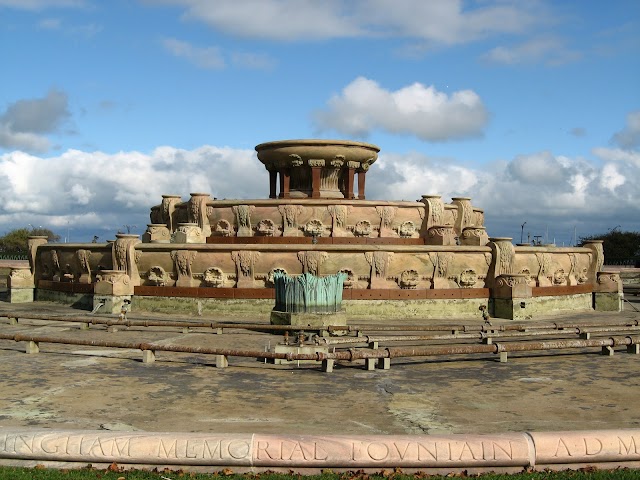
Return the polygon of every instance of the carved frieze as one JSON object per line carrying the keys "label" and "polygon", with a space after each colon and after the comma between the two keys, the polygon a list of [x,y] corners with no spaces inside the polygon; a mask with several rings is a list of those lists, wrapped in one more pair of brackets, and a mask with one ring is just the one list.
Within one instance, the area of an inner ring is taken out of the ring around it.
{"label": "carved frieze", "polygon": [[304,227],[304,231],[307,236],[318,237],[322,237],[325,231],[325,227],[321,221],[317,219],[311,219]]}
{"label": "carved frieze", "polygon": [[413,237],[416,232],[417,232],[417,228],[413,221],[406,221],[401,223],[397,228],[398,235],[403,238],[408,238]]}
{"label": "carved frieze", "polygon": [[151,223],[158,224],[164,223],[166,225],[170,232],[172,232],[177,228],[178,220],[174,216],[177,204],[181,203],[181,197],[178,195],[162,195],[162,202],[160,206],[160,217],[155,219],[152,215]]}
{"label": "carved frieze", "polygon": [[347,276],[343,282],[343,288],[348,289],[359,288],[358,278],[354,273],[353,269],[349,268],[341,268],[338,273],[342,273]]}
{"label": "carved frieze", "polygon": [[505,274],[509,275],[514,273],[515,249],[511,241],[511,238],[503,237],[498,238],[490,238],[491,245],[495,256],[494,263],[494,277]]}
{"label": "carved frieze", "polygon": [[237,288],[254,288],[255,286],[254,282],[255,278],[255,264],[260,256],[260,253],[256,251],[246,251],[235,251],[231,252],[231,259],[235,262],[236,268]]}
{"label": "carved frieze", "polygon": [[300,232],[298,225],[298,220],[299,216],[303,213],[304,207],[300,205],[293,205],[290,204],[286,205],[280,205],[278,209],[283,219],[283,236],[299,236]]}
{"label": "carved frieze", "polygon": [[214,229],[214,233],[219,236],[223,236],[225,237],[232,236],[234,232],[233,228],[228,220],[222,219],[217,222]]}
{"label": "carved frieze", "polygon": [[457,207],[457,217],[455,223],[455,227],[457,232],[462,232],[464,228],[468,227],[473,225],[475,218],[474,212],[469,198],[465,197],[453,197],[451,203]]}
{"label": "carved frieze", "polygon": [[256,233],[261,236],[274,236],[276,231],[276,227],[273,221],[269,219],[264,219],[257,223],[256,229]]}
{"label": "carved frieze", "polygon": [[218,267],[209,267],[204,271],[203,276],[203,280],[205,284],[209,287],[218,288],[224,286],[226,279],[224,272]]}
{"label": "carved frieze", "polygon": [[564,269],[560,268],[556,270],[555,270],[553,274],[552,279],[554,285],[566,285],[567,281]]}
{"label": "carved frieze", "polygon": [[451,287],[448,276],[449,265],[453,258],[453,253],[445,252],[430,252],[429,257],[431,262],[434,266],[434,272],[432,280],[433,289],[445,289]]}
{"label": "carved frieze", "polygon": [[455,231],[453,227],[449,225],[440,225],[436,226],[433,226],[428,229],[427,234],[425,238],[425,243],[429,245],[443,245],[445,246],[456,245],[456,235]]}
{"label": "carved frieze", "polygon": [[539,270],[537,276],[537,285],[540,287],[551,286],[550,274],[551,264],[551,258],[549,254],[544,252],[540,252],[535,254],[539,266]]}
{"label": "carved frieze", "polygon": [[372,227],[371,223],[367,220],[362,220],[357,222],[353,228],[354,236],[359,237],[369,237],[372,231]]}
{"label": "carved frieze", "polygon": [[29,265],[32,273],[35,273],[35,261],[37,253],[38,246],[48,243],[48,236],[29,236],[27,241]]}
{"label": "carved frieze", "polygon": [[343,205],[329,205],[327,209],[332,219],[332,223],[331,234],[332,237],[342,237],[346,236],[347,222],[348,216],[351,210],[351,206]]}
{"label": "carved frieze", "polygon": [[197,281],[193,279],[192,264],[198,252],[191,250],[174,250],[170,254],[175,266],[177,277],[176,286],[181,287],[193,287],[197,286]]}
{"label": "carved frieze", "polygon": [[461,288],[473,288],[478,281],[478,275],[475,270],[469,268],[462,271],[458,277],[458,283]]}
{"label": "carved frieze", "polygon": [[309,273],[316,276],[320,276],[320,269],[321,265],[325,262],[328,257],[328,253],[323,251],[302,251],[298,252],[297,256],[299,260],[302,264],[303,273]]}
{"label": "carved frieze", "polygon": [[7,278],[7,286],[9,289],[16,288],[34,288],[34,278],[29,267],[12,267],[9,274]]}
{"label": "carved frieze", "polygon": [[149,270],[147,275],[147,279],[156,286],[165,286],[169,277],[163,267],[159,266],[152,266]]}
{"label": "carved frieze", "polygon": [[165,224],[148,224],[145,232],[142,238],[143,243],[169,243],[171,236],[171,232]]}
{"label": "carved frieze", "polygon": [[374,252],[366,252],[365,257],[371,268],[370,279],[369,289],[387,288],[387,277],[390,263],[393,257],[393,252],[376,251]]}
{"label": "carved frieze", "polygon": [[401,289],[417,289],[418,284],[420,280],[420,275],[416,270],[410,269],[408,270],[404,270],[399,276],[397,280],[398,284]]}
{"label": "carved frieze", "polygon": [[101,270],[96,276],[96,284],[94,288],[94,294],[99,295],[121,296],[128,295],[133,295],[134,291],[134,286],[130,278],[124,270]]}
{"label": "carved frieze", "polygon": [[462,232],[460,239],[461,245],[476,246],[482,246],[486,245],[489,241],[488,236],[484,227],[465,227]]}
{"label": "carved frieze", "polygon": [[379,235],[381,237],[385,237],[392,236],[392,231],[391,226],[397,212],[397,207],[386,206],[382,207],[375,207],[377,213],[380,218]]}
{"label": "carved frieze", "polygon": [[236,217],[236,225],[237,231],[236,235],[239,237],[244,237],[253,236],[253,233],[251,223],[251,215],[256,208],[252,205],[237,205],[233,207],[233,211]]}
{"label": "carved frieze", "polygon": [[91,271],[90,266],[90,259],[91,251],[84,249],[78,249],[75,254],[77,266],[77,276],[76,281],[79,283],[88,284],[92,283]]}
{"label": "carved frieze", "polygon": [[135,246],[140,243],[139,236],[134,234],[116,234],[116,239],[112,246],[113,269],[126,272],[134,286],[140,285],[140,277],[137,264],[136,263],[136,253]]}

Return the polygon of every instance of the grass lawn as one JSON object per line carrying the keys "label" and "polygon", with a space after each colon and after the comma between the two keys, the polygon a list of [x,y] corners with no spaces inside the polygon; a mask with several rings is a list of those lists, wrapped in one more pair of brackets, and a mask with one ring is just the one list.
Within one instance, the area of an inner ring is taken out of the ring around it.
{"label": "grass lawn", "polygon": [[[0,480],[92,480],[96,479],[105,480],[206,480],[297,480],[303,477],[296,475],[268,473],[242,475],[238,475],[225,472],[214,474],[200,474],[178,471],[147,471],[135,470],[121,471],[116,466],[107,470],[101,470],[88,468],[77,470],[59,470],[40,468],[34,468],[0,467]],[[640,470],[619,469],[610,471],[600,470],[591,470],[555,472],[537,472],[508,475],[488,474],[475,477],[484,480],[591,480],[618,479],[624,480],[640,479]],[[352,472],[340,474],[327,473],[320,475],[304,477],[305,480],[389,480],[432,479],[463,478],[467,475],[452,475],[445,477],[422,474],[408,475],[397,472],[385,471],[377,474],[366,474],[362,472]]]}

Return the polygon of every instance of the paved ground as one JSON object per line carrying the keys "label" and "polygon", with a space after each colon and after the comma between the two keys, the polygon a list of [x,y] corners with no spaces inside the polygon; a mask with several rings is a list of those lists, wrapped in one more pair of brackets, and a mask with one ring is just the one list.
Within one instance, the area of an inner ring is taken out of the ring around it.
{"label": "paved ground", "polygon": [[[394,361],[390,370],[365,371],[359,363],[338,365],[332,373],[324,373],[316,366],[273,366],[251,359],[231,358],[229,369],[215,369],[214,359],[200,354],[178,354],[158,352],[156,363],[142,364],[140,351],[42,344],[40,354],[24,354],[24,344],[0,339],[0,427],[31,426],[58,428],[201,432],[355,434],[473,433],[621,428],[640,428],[640,355],[629,355],[621,348],[613,357],[602,356],[598,348],[579,352],[534,353],[510,356],[506,364],[489,355],[401,360]],[[132,329],[110,333],[100,326],[81,332],[77,324],[31,321],[11,326],[5,318],[0,319],[0,332],[136,341],[149,340],[189,345],[201,345],[264,350],[282,338],[262,333],[235,331],[221,335],[204,332],[183,334],[181,328]],[[16,306],[0,301],[0,312],[22,310],[42,313],[83,315],[88,313],[47,303]],[[640,314],[627,305],[624,314],[583,314],[561,318],[573,321],[592,321],[603,318],[640,319]],[[640,297],[631,297],[634,307],[640,311]]]}

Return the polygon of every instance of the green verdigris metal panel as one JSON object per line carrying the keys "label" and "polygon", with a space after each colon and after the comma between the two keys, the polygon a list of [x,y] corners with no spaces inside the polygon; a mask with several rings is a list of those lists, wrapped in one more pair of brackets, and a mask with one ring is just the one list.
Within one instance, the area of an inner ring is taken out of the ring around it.
{"label": "green verdigris metal panel", "polygon": [[274,310],[283,312],[296,313],[318,313],[322,314],[337,313],[341,311],[342,293],[344,280],[348,277],[345,273],[339,273],[323,277],[317,277],[308,273],[297,276],[291,276],[277,271],[274,275],[276,302]]}

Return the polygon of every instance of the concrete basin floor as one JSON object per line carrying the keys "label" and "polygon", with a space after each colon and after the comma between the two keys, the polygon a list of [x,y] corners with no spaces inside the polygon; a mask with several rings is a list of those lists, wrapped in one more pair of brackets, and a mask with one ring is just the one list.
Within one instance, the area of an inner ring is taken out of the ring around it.
{"label": "concrete basin floor", "polygon": [[[390,370],[364,371],[362,363],[338,363],[332,373],[323,373],[317,365],[268,365],[254,359],[229,357],[229,368],[216,368],[214,355],[157,352],[155,363],[143,363],[141,351],[42,343],[38,354],[25,354],[25,343],[0,339],[0,427],[27,427],[185,432],[310,434],[411,434],[486,433],[627,428],[640,428],[640,355],[627,354],[624,348],[618,348],[614,356],[603,356],[599,349],[511,354],[507,363],[499,363],[497,355],[453,356],[392,360]],[[79,324],[30,320],[11,326],[6,319],[0,319],[0,332],[132,341],[158,341],[185,345],[264,350],[281,340],[282,336],[237,330],[221,335],[201,330],[185,334],[177,327],[130,328],[108,333],[105,326],[93,326],[87,331],[79,330]],[[20,311],[58,315],[84,315],[89,313],[49,303],[40,302],[23,305],[0,304],[0,312]],[[622,314],[587,313],[553,318],[560,321],[594,321],[602,318],[640,320],[640,315],[628,304]],[[482,320],[442,320],[431,323],[480,324]],[[179,319],[188,317],[148,314],[148,318]],[[253,323],[255,318],[214,319]],[[640,299],[631,297],[632,306],[640,310]],[[380,320],[369,320],[365,323],[378,324]],[[401,323],[418,323],[417,318]],[[511,321],[494,319],[495,324]]]}

